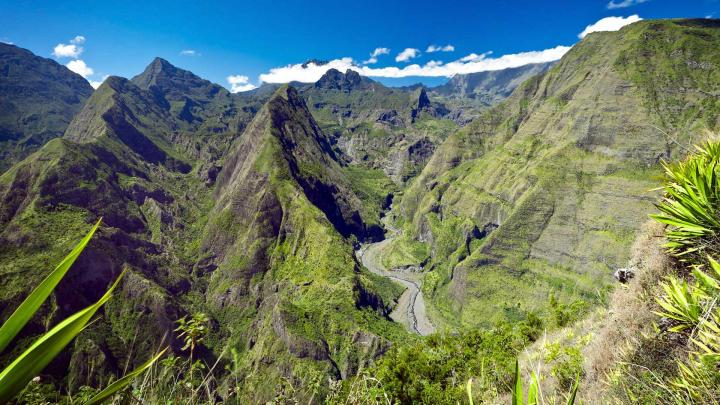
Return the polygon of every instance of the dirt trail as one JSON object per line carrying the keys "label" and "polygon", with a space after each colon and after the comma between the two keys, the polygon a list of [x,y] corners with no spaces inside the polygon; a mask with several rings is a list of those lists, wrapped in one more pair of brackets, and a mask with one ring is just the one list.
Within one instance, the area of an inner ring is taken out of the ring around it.
{"label": "dirt trail", "polygon": [[386,239],[380,242],[365,244],[355,253],[365,267],[373,273],[393,279],[406,287],[397,304],[390,316],[393,320],[404,325],[413,332],[424,336],[434,332],[435,328],[426,315],[424,298],[421,289],[421,273],[408,271],[388,270],[382,264],[379,257],[381,250],[394,239],[397,231],[388,226],[389,231]]}

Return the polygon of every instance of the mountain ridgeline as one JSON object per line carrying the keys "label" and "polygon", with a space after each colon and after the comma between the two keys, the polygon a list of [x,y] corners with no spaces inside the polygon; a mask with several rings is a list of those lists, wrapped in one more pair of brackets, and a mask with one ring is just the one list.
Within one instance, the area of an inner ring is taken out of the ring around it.
{"label": "mountain ridgeline", "polygon": [[545,72],[553,66],[556,62],[547,62],[545,63],[529,64],[514,68],[466,74],[459,74],[452,77],[447,83],[430,89],[431,94],[461,103],[473,102],[481,105],[492,106],[504,100],[520,85],[527,80]]}
{"label": "mountain ridgeline", "polygon": [[11,352],[0,356],[2,364],[29,344],[33,336],[98,299],[123,270],[127,273],[98,321],[91,324],[45,372],[55,385],[72,391],[83,385],[103,386],[130,365],[142,363],[164,341],[178,357],[187,354],[175,330],[178,318],[200,312],[209,316],[208,335],[194,354],[208,365],[218,363],[217,395],[251,404],[277,399],[278,387],[290,386],[302,402],[316,402],[327,393],[332,381],[351,378],[395,347],[421,340],[389,317],[403,299],[404,286],[366,269],[354,255],[361,244],[384,239],[384,223],[398,232],[379,249],[377,261],[388,268],[416,271],[430,320],[441,334],[493,327],[498,321],[520,322],[547,309],[548,299],[599,304],[612,286],[612,272],[628,262],[630,246],[658,196],[661,160],[681,157],[708,132],[720,130],[720,23],[716,20],[639,21],[616,32],[591,33],[555,63],[458,76],[439,87],[390,88],[352,71],[329,70],[316,84],[264,85],[255,91],[234,94],[158,57],[135,78],[108,77],[94,92],[83,79],[57,64],[10,45],[0,44],[0,321],[5,319],[99,217],[103,225]]}
{"label": "mountain ridgeline", "polygon": [[79,75],[52,60],[39,57],[24,49],[3,42],[0,46],[0,173],[39,148],[51,139],[62,136],[70,121],[78,113],[93,90],[89,83]]}

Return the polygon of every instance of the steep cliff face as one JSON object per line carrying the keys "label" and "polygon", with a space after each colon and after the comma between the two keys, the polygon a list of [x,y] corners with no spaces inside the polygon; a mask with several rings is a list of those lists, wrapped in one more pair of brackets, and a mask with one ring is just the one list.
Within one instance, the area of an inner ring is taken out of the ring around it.
{"label": "steep cliff face", "polygon": [[61,136],[75,114],[79,112],[87,98],[92,94],[93,90],[89,83],[79,75],[52,60],[39,57],[26,50],[10,44],[0,43],[0,173],[41,147],[50,140]]}
{"label": "steep cliff face", "polygon": [[718,74],[709,68],[720,63],[716,42],[720,34],[717,24],[704,19],[637,23],[614,33],[593,33],[583,40],[546,74],[524,83],[507,101],[444,141],[404,197],[400,209],[406,220],[406,233],[430,244],[433,258],[427,268],[426,287],[433,292],[434,314],[452,326],[488,324],[499,318],[522,318],[526,312],[543,306],[550,290],[563,297],[580,296],[588,300],[610,283],[610,274],[627,260],[628,247],[655,199],[659,161],[683,153],[689,144],[704,136],[704,129],[718,129],[718,99],[712,95],[720,86]]}

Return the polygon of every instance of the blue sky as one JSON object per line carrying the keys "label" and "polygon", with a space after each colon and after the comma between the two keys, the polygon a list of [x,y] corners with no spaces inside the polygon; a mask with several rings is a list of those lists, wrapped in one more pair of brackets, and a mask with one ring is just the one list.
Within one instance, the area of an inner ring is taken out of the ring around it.
{"label": "blue sky", "polygon": [[[342,68],[350,66],[385,83],[400,85],[418,82],[438,84],[454,73],[491,69],[556,58],[579,40],[578,34],[600,20],[599,29],[609,29],[635,19],[720,16],[720,0],[699,0],[465,1],[290,1],[258,2],[202,1],[46,1],[0,0],[0,40],[26,48],[41,56],[52,58],[86,75],[90,82],[101,81],[105,75],[132,76],[139,73],[156,55],[228,88],[247,89],[264,81],[312,80],[326,68],[317,66],[276,69],[314,59],[333,61],[332,66]],[[378,48],[377,62],[371,64],[371,53]],[[432,52],[431,44],[443,49]],[[624,19],[602,20],[608,17],[620,17]]]}

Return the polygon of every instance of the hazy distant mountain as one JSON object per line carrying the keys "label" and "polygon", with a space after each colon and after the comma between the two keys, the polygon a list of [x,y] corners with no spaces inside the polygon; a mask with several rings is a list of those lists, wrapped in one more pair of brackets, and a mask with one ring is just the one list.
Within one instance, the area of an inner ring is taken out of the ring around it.
{"label": "hazy distant mountain", "polygon": [[549,63],[530,64],[515,68],[509,68],[500,70],[454,75],[446,84],[429,89],[431,95],[450,98],[469,99],[488,106],[496,104],[509,96],[517,87],[530,78],[546,71],[557,62],[547,62]]}

